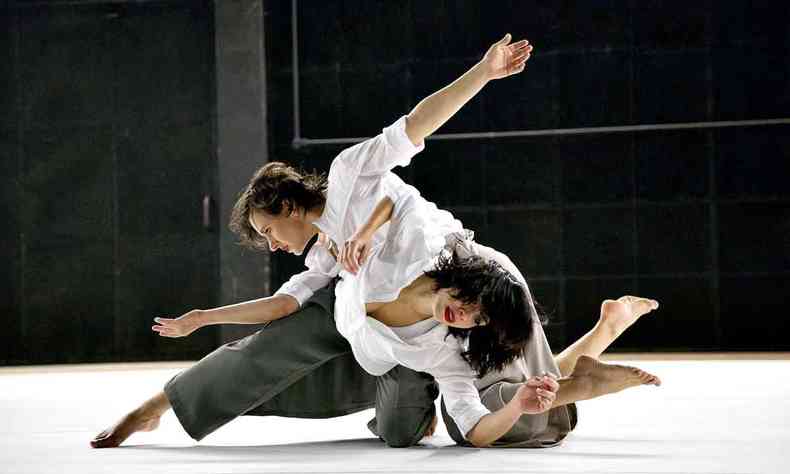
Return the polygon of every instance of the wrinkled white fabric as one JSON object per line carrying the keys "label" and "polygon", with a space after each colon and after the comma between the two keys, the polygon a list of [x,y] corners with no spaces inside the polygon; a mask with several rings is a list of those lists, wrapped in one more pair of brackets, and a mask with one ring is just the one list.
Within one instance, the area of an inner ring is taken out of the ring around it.
{"label": "wrinkled white fabric", "polygon": [[[407,166],[414,155],[424,149],[424,143],[416,147],[409,139],[405,131],[406,118],[402,117],[377,136],[344,150],[333,160],[328,177],[328,188],[326,204],[322,215],[314,224],[340,248],[351,235],[368,219],[376,205],[386,196],[398,205],[410,196],[418,198],[425,203],[426,218],[433,226],[426,238],[445,235],[462,229],[462,224],[448,212],[440,210],[420,197],[419,191],[406,183],[390,171],[396,166]],[[305,258],[306,270],[293,276],[277,290],[276,294],[287,294],[295,298],[301,306],[316,290],[324,287],[339,273],[342,268],[324,246],[314,244]],[[371,244],[374,248],[385,241],[390,224],[385,224],[375,233]],[[375,267],[381,269],[378,276],[400,280],[401,276],[385,275],[394,265]],[[435,237],[434,246],[443,244],[443,237]],[[374,301],[387,301],[394,298],[388,296],[383,300]]]}

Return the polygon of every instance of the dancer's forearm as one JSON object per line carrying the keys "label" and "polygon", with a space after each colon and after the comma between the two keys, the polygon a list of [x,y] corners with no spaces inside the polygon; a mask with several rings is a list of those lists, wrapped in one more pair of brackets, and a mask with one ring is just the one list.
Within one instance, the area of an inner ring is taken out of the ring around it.
{"label": "dancer's forearm", "polygon": [[411,141],[416,145],[418,145],[445,123],[465,104],[481,90],[490,81],[486,69],[482,63],[478,63],[459,78],[447,86],[424,99],[408,114],[406,124],[406,132]]}
{"label": "dancer's forearm", "polygon": [[258,324],[282,318],[296,311],[299,307],[297,300],[289,295],[281,294],[207,310],[200,310],[198,319],[202,326],[217,324]]}
{"label": "dancer's forearm", "polygon": [[522,413],[515,404],[509,403],[502,408],[482,417],[478,423],[467,434],[467,438],[475,447],[485,447],[490,445],[495,441],[507,433],[519,419]]}
{"label": "dancer's forearm", "polygon": [[372,237],[379,228],[391,219],[394,207],[394,203],[389,197],[385,197],[377,204],[367,221],[357,230],[356,235],[368,237]]}
{"label": "dancer's forearm", "polygon": [[490,80],[502,78],[517,74],[523,71],[532,51],[532,47],[526,39],[510,44],[511,35],[507,34],[502,39],[491,46],[480,61],[458,79],[449,85],[421,101],[407,116],[406,132],[410,140],[416,145],[420,145],[424,139],[433,133],[455,114],[458,110],[480,91]]}

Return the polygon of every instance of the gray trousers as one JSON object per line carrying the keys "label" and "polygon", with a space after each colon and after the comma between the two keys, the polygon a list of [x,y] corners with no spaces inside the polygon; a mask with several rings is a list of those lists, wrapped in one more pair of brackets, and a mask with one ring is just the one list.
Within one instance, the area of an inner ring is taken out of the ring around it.
{"label": "gray trousers", "polygon": [[336,330],[333,314],[334,300],[334,284],[315,293],[295,314],[271,322],[259,331],[245,338],[223,345],[188,369],[173,377],[165,386],[164,391],[185,431],[198,441],[240,415],[324,418],[344,415],[375,407],[377,417],[368,424],[371,431],[393,447],[413,446],[420,441],[435,415],[434,401],[438,395],[436,384],[429,375],[398,367],[379,377],[370,376],[356,362],[347,341]]}
{"label": "gray trousers", "polygon": [[[547,414],[535,415],[523,415],[507,433],[493,443],[492,447],[546,448],[559,445],[571,430],[575,428],[578,418],[576,404],[570,404],[564,406],[553,408]],[[492,412],[502,408],[515,396],[520,384],[504,381],[496,383],[481,391],[481,402]],[[461,445],[470,446],[469,442],[464,439],[455,423],[448,414],[443,399],[441,405],[443,418],[448,432],[455,442]]]}
{"label": "gray trousers", "polygon": [[[259,331],[242,339],[223,345],[188,369],[176,375],[163,388],[182,427],[194,440],[198,441],[240,415],[297,417],[301,418],[326,418],[344,415],[375,407],[376,417],[368,423],[369,429],[392,447],[413,446],[421,440],[435,415],[434,402],[438,395],[438,389],[431,376],[399,366],[380,377],[371,376],[361,368],[354,358],[349,344],[336,329],[333,316],[334,284],[317,292],[293,315],[273,321]],[[493,446],[544,447],[557,445],[576,424],[575,406],[553,408],[548,415],[526,415]],[[512,398],[527,369],[518,366],[526,362],[539,372],[550,369],[551,353],[546,350],[530,352],[549,354],[541,361],[529,353],[508,371],[487,376],[486,387],[480,391],[483,404],[492,411],[499,409]],[[468,444],[444,409],[442,404],[443,417],[450,435],[458,444]],[[545,336],[539,327],[532,345],[537,348],[545,345],[538,344]]]}

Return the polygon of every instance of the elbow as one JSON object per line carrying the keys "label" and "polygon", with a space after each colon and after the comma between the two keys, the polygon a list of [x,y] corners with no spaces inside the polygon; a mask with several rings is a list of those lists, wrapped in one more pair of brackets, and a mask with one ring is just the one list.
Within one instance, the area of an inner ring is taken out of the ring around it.
{"label": "elbow", "polygon": [[467,437],[467,441],[475,447],[478,448],[485,448],[490,446],[490,442],[488,442],[478,437],[474,436],[470,433]]}
{"label": "elbow", "polygon": [[292,296],[284,294],[278,311],[280,318],[291,314],[297,311],[300,306],[298,300]]}
{"label": "elbow", "polygon": [[481,448],[490,447],[491,441],[486,439],[477,429],[477,425],[466,434],[466,440],[476,448]]}
{"label": "elbow", "polygon": [[409,139],[415,147],[421,147],[427,135],[421,129],[425,127],[420,127],[420,119],[416,117],[418,115],[413,111],[406,116],[405,132]]}

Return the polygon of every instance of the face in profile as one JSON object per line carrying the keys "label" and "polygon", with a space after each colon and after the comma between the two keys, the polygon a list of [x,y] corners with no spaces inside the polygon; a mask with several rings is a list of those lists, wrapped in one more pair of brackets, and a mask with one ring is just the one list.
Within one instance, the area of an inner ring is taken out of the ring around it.
{"label": "face in profile", "polygon": [[279,215],[275,216],[258,209],[253,209],[250,213],[250,224],[260,236],[268,242],[269,248],[272,252],[280,250],[297,255],[301,255],[314,232],[310,225],[306,223],[303,213],[285,211]]}
{"label": "face in profile", "polygon": [[481,315],[481,307],[480,303],[467,303],[453,297],[451,289],[441,289],[436,292],[436,296],[433,308],[433,318],[438,321],[448,326],[463,329],[467,329],[486,324]]}

